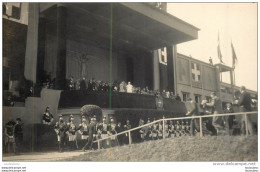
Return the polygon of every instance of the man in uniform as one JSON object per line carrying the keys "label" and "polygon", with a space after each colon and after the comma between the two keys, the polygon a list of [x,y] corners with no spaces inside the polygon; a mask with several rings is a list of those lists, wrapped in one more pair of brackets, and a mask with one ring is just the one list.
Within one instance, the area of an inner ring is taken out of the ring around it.
{"label": "man in uniform", "polygon": [[82,150],[85,151],[87,149],[91,150],[92,148],[92,144],[94,137],[93,137],[96,132],[96,126],[94,118],[91,118],[91,121],[88,127],[88,133],[89,135],[87,143],[85,145]]}
{"label": "man in uniform", "polygon": [[21,150],[23,141],[23,128],[22,123],[20,118],[17,118],[16,120],[16,124],[14,126],[14,134],[15,144],[15,148],[14,150],[15,154],[19,154]]}
{"label": "man in uniform", "polygon": [[175,127],[176,137],[180,137],[181,135],[181,126],[178,120],[175,125]]}
{"label": "man in uniform", "polygon": [[190,135],[190,126],[188,121],[186,121],[185,129],[185,133],[188,135]]}
{"label": "man in uniform", "polygon": [[[101,131],[101,138],[105,138],[108,137],[107,133],[108,129],[107,120],[105,116],[103,117],[103,121],[99,128],[100,132],[99,130],[99,134]],[[103,140],[101,143],[101,148],[106,148],[108,144],[108,140]]]}
{"label": "man in uniform", "polygon": [[83,115],[81,118],[81,123],[80,123],[78,128],[78,132],[81,136],[80,145],[84,142],[85,143],[88,137],[88,129],[86,117]]}
{"label": "man in uniform", "polygon": [[168,128],[169,133],[169,137],[175,136],[174,135],[174,127],[173,122],[174,121],[170,120]]}
{"label": "man in uniform", "polygon": [[59,120],[56,124],[54,128],[55,131],[57,135],[57,138],[59,146],[59,151],[62,152],[64,148],[65,142],[66,132],[67,128],[65,122],[64,123],[62,115],[59,115]]}
{"label": "man in uniform", "polygon": [[[145,139],[145,135],[146,135],[145,131],[145,127],[143,127],[139,130],[141,141],[144,141]],[[144,125],[144,120],[141,119],[139,123],[139,127],[140,126]]]}
{"label": "man in uniform", "polygon": [[169,126],[166,120],[164,124],[165,125],[164,128],[165,132],[164,130],[165,138],[169,137]]}
{"label": "man in uniform", "polygon": [[159,123],[157,133],[158,131],[158,138],[161,139],[163,138],[163,125],[161,120]]}
{"label": "man in uniform", "polygon": [[[146,126],[146,140],[151,140],[152,138],[152,133],[151,135],[152,130],[151,132],[152,128],[152,125],[148,125],[150,126]],[[147,124],[151,123],[150,118],[148,118],[147,123]]]}
{"label": "man in uniform", "polygon": [[116,145],[116,142],[118,146],[118,143],[117,136],[114,136],[111,135],[113,135],[117,134],[116,129],[116,124],[113,117],[111,117],[110,120],[110,124],[108,126],[108,136],[110,136],[112,136],[112,137],[110,137],[112,138],[107,140],[111,140],[111,145],[112,147]]}
{"label": "man in uniform", "polygon": [[76,134],[77,128],[74,122],[74,116],[72,115],[70,115],[69,122],[67,125],[68,126],[68,130],[67,133],[68,131],[69,141],[70,149],[73,150],[77,149],[78,147],[76,138]]}

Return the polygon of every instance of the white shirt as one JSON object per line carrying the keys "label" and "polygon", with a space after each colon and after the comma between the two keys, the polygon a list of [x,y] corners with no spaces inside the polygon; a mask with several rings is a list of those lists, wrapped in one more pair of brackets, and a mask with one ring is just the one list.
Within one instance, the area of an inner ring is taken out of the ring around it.
{"label": "white shirt", "polygon": [[129,83],[126,87],[127,91],[127,93],[132,93],[133,91],[133,86],[130,84]]}

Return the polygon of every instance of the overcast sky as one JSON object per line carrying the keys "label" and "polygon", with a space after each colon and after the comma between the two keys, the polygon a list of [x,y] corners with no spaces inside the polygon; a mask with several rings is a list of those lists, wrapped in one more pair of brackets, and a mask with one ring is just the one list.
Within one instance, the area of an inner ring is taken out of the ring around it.
{"label": "overcast sky", "polygon": [[[257,3],[168,3],[167,7],[167,11],[173,15],[199,28],[200,29],[197,40],[190,41],[186,43],[180,44],[177,47],[178,53],[184,54],[203,61],[208,62],[210,56],[212,58],[214,63],[220,63],[217,55],[218,33],[219,31],[220,45],[221,51],[223,56],[222,60],[227,66],[232,66],[232,61],[231,40],[232,40],[238,61],[235,71],[236,85],[240,86],[244,85],[249,89],[257,91]],[[226,81],[226,75],[222,77]]]}

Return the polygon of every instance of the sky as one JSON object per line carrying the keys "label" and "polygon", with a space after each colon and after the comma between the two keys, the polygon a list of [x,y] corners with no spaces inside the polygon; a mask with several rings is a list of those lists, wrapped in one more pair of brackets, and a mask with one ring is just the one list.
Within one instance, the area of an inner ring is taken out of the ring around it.
{"label": "sky", "polygon": [[[232,65],[232,60],[231,41],[232,41],[238,61],[235,70],[235,83],[238,87],[243,85],[247,88],[256,91],[257,89],[257,3],[167,3],[167,12],[175,16],[176,17],[185,21],[200,29],[198,33],[198,39],[177,45],[177,52],[207,62],[209,62],[209,57],[212,57],[214,64],[220,62],[217,54],[218,34],[219,32],[220,47],[224,64],[231,67]],[[229,74],[223,74],[223,82],[229,82]]]}

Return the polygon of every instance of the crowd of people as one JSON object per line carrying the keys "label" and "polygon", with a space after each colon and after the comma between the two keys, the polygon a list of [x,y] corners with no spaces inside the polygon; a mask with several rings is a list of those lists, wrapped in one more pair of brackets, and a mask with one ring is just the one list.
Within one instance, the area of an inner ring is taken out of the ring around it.
{"label": "crowd of people", "polygon": [[[62,115],[59,116],[58,121],[55,123],[49,107],[47,107],[43,115],[42,120],[44,125],[49,125],[54,126],[54,130],[57,135],[57,139],[59,147],[59,151],[62,152],[67,147],[71,150],[82,149],[83,151],[95,148],[97,148],[97,144],[93,145],[93,141],[111,136],[111,139],[100,140],[100,148],[104,148],[122,145],[130,143],[128,133],[124,133],[117,136],[115,135],[124,131],[132,129],[132,126],[129,120],[116,122],[114,118],[110,117],[108,120],[105,115],[101,121],[97,121],[97,117],[95,115],[91,117],[81,114],[81,121],[78,125],[74,121],[74,116],[70,115],[68,123],[65,122]],[[139,119],[139,126],[142,127],[138,130],[138,138],[142,141],[162,139],[163,137],[168,138],[186,136],[193,136],[202,130],[204,135],[213,135],[212,130],[209,129],[209,124],[216,131],[216,135],[231,135],[235,126],[240,126],[240,134],[245,134],[246,131],[250,136],[254,134],[252,123],[249,117],[246,121],[244,114],[239,122],[232,114],[231,116],[214,116],[203,122],[202,128],[200,128],[199,118],[195,118],[182,120],[168,120],[158,122],[154,122],[156,120],[154,117],[153,122],[148,118],[144,122],[144,119]],[[10,145],[13,144],[15,154],[18,152],[23,139],[21,119],[17,117],[16,122],[10,121],[5,125],[4,140],[5,146],[10,152]],[[211,102],[203,101],[201,104],[204,110],[204,114],[214,114],[233,113],[232,104],[228,103],[226,108],[222,110],[222,103],[216,93],[211,92]],[[242,110],[242,112],[251,112],[251,97],[249,93],[247,93],[245,87],[241,87],[241,95],[233,103],[238,105]],[[189,104],[187,107],[187,116],[197,116],[201,115],[198,109],[198,105],[190,97],[188,100]],[[80,136],[80,140],[76,139]],[[247,121],[247,128],[245,125]],[[209,121],[213,121],[210,124]]]}
{"label": "crowd of people", "polygon": [[111,86],[111,91],[116,92],[132,93],[148,95],[153,95],[157,96],[159,93],[162,97],[166,98],[177,99],[175,100],[181,101],[181,99],[179,95],[174,95],[174,93],[166,90],[164,90],[161,92],[157,90],[152,90],[147,87],[149,86],[147,86],[143,88],[139,87],[135,87],[131,82],[124,82],[126,81],[118,82],[116,81],[113,83],[101,81],[96,81],[94,77],[88,81],[87,81],[85,77],[84,77],[80,80],[75,81],[73,76],[71,76],[67,81],[67,90],[85,90],[90,91],[109,92],[110,90],[110,84]]}
{"label": "crowd of people", "polygon": [[[235,117],[235,116],[230,115],[232,116],[213,116],[211,125],[213,126],[215,131],[217,135],[228,134],[232,134],[233,126],[238,125],[240,128],[240,133],[245,134],[246,132],[251,135],[253,135],[254,134],[252,122],[250,118],[245,119],[245,115],[242,115],[241,120],[237,121]],[[227,103],[227,107],[223,111],[222,104],[222,103],[220,99],[216,94],[217,93],[213,92],[211,94],[211,100],[212,101],[208,102],[206,100],[201,102],[202,107],[203,105],[204,112],[205,114],[209,114],[213,115],[215,114],[234,113],[234,111],[231,103]],[[240,90],[240,95],[235,97],[233,104],[238,106],[242,112],[248,112],[252,111],[252,106],[251,108],[252,100],[251,95],[247,92],[245,87],[243,85]],[[199,116],[200,114],[198,110],[197,104],[190,98],[188,100],[190,104],[187,108],[187,116]],[[195,128],[198,131],[200,131],[199,124],[199,119],[192,119],[191,122],[191,128]],[[202,128],[203,132],[206,131],[206,128]],[[246,129],[245,124],[247,121],[247,132]]]}

